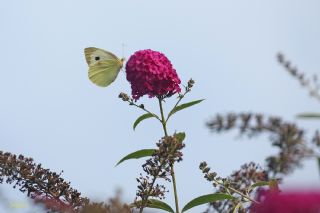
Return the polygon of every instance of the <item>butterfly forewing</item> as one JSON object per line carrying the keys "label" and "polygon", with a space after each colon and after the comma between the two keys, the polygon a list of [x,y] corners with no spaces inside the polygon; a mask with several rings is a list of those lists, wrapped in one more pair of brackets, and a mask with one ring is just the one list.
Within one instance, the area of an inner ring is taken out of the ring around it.
{"label": "butterfly forewing", "polygon": [[90,80],[94,83],[99,86],[105,87],[111,84],[116,78],[123,64],[123,61],[118,58],[113,54],[110,52],[98,48],[92,47],[88,47],[90,48],[85,48],[84,53],[85,51],[85,57],[89,67],[89,71],[88,75]]}
{"label": "butterfly forewing", "polygon": [[85,53],[86,60],[89,66],[93,65],[100,61],[107,60],[115,60],[120,61],[113,53],[106,51],[105,50],[93,47],[88,47],[87,49],[86,47],[84,51]]}

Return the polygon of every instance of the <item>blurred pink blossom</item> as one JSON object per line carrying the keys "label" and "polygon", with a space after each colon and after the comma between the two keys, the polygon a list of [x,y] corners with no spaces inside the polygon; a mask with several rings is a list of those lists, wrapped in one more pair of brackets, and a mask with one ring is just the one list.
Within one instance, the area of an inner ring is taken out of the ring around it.
{"label": "blurred pink blossom", "polygon": [[258,213],[320,213],[320,191],[297,191],[279,192],[281,193],[275,192],[269,192],[263,191],[259,193],[258,198],[261,203],[259,204],[254,204],[252,207],[251,212]]}

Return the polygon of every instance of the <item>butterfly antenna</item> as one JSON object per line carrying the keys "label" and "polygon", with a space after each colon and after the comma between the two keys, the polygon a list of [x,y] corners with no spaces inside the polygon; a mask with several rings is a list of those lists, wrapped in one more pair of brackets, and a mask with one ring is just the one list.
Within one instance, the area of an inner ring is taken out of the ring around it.
{"label": "butterfly antenna", "polygon": [[122,44],[122,58],[126,58],[124,57],[125,55],[125,46],[126,46],[123,42]]}
{"label": "butterfly antenna", "polygon": [[[121,60],[123,64],[125,60],[124,54],[125,56],[125,45],[126,44],[122,43],[122,56]],[[123,66],[121,69],[123,70]]]}

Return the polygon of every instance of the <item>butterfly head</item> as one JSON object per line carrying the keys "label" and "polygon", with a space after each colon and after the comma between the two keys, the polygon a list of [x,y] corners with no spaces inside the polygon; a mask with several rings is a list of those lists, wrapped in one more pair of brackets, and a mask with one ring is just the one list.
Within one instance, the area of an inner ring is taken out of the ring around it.
{"label": "butterfly head", "polygon": [[125,58],[121,58],[120,61],[121,67],[122,69],[125,61]]}

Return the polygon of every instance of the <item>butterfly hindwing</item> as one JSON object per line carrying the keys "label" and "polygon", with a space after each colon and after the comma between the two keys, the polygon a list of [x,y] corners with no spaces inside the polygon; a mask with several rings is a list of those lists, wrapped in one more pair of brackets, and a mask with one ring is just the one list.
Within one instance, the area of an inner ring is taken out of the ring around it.
{"label": "butterfly hindwing", "polygon": [[110,60],[105,60],[97,63],[95,65],[89,66],[89,71],[88,76],[90,80],[94,83],[99,86],[106,87],[112,83],[116,78],[121,68],[121,66],[118,62]]}
{"label": "butterfly hindwing", "polygon": [[123,64],[123,61],[118,58],[113,54],[112,53],[98,48],[90,47],[89,48],[85,48],[84,53],[85,51],[85,57],[89,67],[89,71],[88,75],[90,80],[94,83],[99,86],[105,87],[111,84],[116,78]]}

